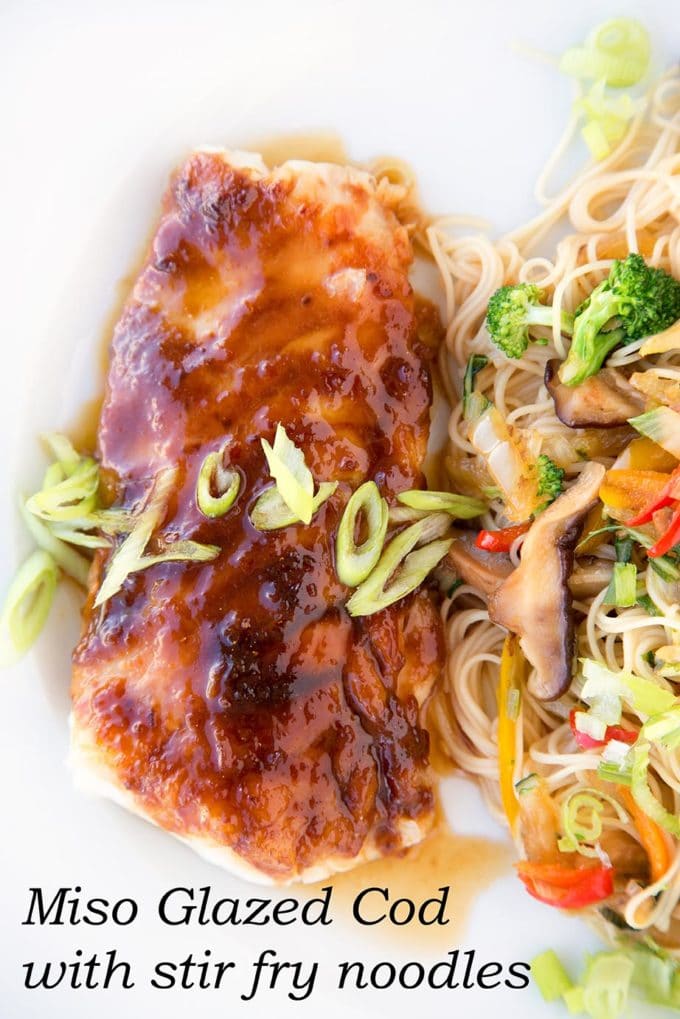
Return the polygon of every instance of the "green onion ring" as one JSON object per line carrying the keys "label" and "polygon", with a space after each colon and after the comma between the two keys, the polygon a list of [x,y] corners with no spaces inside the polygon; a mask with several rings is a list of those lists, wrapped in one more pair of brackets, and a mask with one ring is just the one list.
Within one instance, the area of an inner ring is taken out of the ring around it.
{"label": "green onion ring", "polygon": [[40,548],[31,554],[18,570],[8,590],[0,620],[1,645],[0,658],[4,666],[16,661],[25,654],[37,638],[43,627],[49,613],[56,589],[58,578],[58,567],[52,556]]}
{"label": "green onion ring", "polygon": [[[336,570],[340,581],[348,586],[356,587],[366,579],[376,565],[381,555],[387,530],[389,511],[387,503],[381,496],[378,488],[374,481],[366,481],[353,493],[346,506],[341,519],[336,538]],[[366,539],[357,547],[354,537],[358,518],[362,511],[365,515],[368,531]]]}
{"label": "green onion ring", "polygon": [[[240,490],[241,478],[237,471],[225,468],[223,462],[225,446],[218,451],[213,451],[205,457],[201,465],[196,486],[196,501],[199,509],[205,516],[213,518],[220,517],[227,513],[234,503]],[[217,495],[213,495],[213,488],[217,490]]]}

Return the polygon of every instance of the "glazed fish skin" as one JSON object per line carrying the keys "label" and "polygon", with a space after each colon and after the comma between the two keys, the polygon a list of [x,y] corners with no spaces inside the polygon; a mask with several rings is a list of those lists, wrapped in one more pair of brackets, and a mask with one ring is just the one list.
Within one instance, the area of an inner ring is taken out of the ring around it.
{"label": "glazed fish skin", "polygon": [[[155,541],[191,538],[223,549],[214,562],[160,564],[128,577],[121,591],[96,611],[92,604],[107,565],[106,551],[94,562],[81,642],[74,653],[72,733],[73,761],[83,778],[235,871],[273,882],[315,878],[420,840],[431,823],[434,807],[426,737],[418,713],[440,668],[443,653],[438,614],[432,594],[424,589],[375,616],[351,620],[344,607],[349,593],[338,580],[333,561],[334,533],[351,490],[372,477],[386,496],[422,484],[432,392],[429,370],[436,332],[420,313],[407,279],[412,255],[406,232],[389,207],[389,191],[358,170],[292,161],[271,172],[254,156],[201,151],[193,154],[171,182],[151,250],[115,331],[99,434],[99,455],[117,503],[136,508],[161,468],[176,467],[177,483]],[[259,439],[272,439],[278,421],[304,453],[316,481],[340,481],[339,488],[308,525],[257,533],[247,516],[260,492],[271,482]],[[196,478],[205,455],[226,444],[225,462],[239,470],[243,484],[234,508],[220,519],[203,518],[195,503]]]}

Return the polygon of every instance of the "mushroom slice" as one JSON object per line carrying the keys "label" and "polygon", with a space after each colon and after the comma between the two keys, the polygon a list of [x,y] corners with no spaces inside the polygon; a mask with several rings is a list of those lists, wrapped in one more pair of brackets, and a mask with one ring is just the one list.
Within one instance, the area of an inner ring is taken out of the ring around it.
{"label": "mushroom slice", "polygon": [[474,534],[459,532],[450,548],[444,561],[445,565],[451,567],[460,578],[487,596],[491,595],[514,570],[509,555],[502,553],[491,553],[476,547]]}
{"label": "mushroom slice", "polygon": [[604,368],[581,384],[571,387],[560,382],[557,371],[561,363],[557,358],[546,363],[544,382],[554,402],[556,413],[561,422],[571,428],[587,428],[591,427],[610,428],[625,425],[629,419],[644,410],[645,400],[621,372],[613,368]]}
{"label": "mushroom slice", "polygon": [[570,685],[575,647],[572,601],[569,580],[573,566],[575,545],[585,516],[596,501],[605,470],[599,463],[590,463],[583,471],[578,481],[545,510],[536,520],[529,531],[523,545],[521,563],[513,572],[489,597],[489,615],[494,622],[519,635],[523,652],[535,671],[529,679],[529,691],[540,700],[549,701],[559,698]]}
{"label": "mushroom slice", "polygon": [[569,579],[569,587],[574,598],[578,600],[582,600],[594,597],[607,587],[611,579],[614,564],[609,560],[599,559],[593,556],[585,556],[579,560]]}

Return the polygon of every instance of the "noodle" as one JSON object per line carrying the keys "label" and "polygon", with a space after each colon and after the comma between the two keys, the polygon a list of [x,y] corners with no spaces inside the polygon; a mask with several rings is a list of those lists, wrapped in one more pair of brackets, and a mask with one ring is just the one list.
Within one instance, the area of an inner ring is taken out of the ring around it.
{"label": "noodle", "polygon": [[[680,71],[675,67],[656,84],[620,145],[601,163],[587,168],[556,197],[547,198],[547,184],[576,129],[571,121],[537,184],[537,198],[547,207],[531,222],[496,242],[484,234],[463,235],[466,220],[451,218],[434,221],[419,230],[420,239],[433,258],[443,281],[447,336],[440,361],[451,406],[447,465],[453,485],[461,488],[478,455],[469,440],[460,397],[462,370],[471,354],[484,354],[491,363],[478,374],[477,387],[490,399],[532,454],[546,453],[565,468],[567,482],[584,468],[583,437],[560,422],[543,381],[547,360],[567,354],[556,313],[553,332],[546,331],[546,345],[531,344],[521,359],[509,361],[491,342],[484,326],[488,300],[502,284],[529,281],[548,291],[554,308],[573,311],[608,273],[614,259],[638,250],[649,263],[680,277]],[[499,783],[496,691],[505,632],[490,621],[483,595],[463,583],[443,605],[449,655],[444,679],[429,716],[449,759],[476,780],[494,817],[504,819]],[[650,567],[638,573],[657,609],[652,616],[642,607],[612,609],[604,605],[605,591],[575,604],[578,655],[649,678],[655,675],[648,654],[664,645],[680,642],[680,611],[677,585],[668,584]],[[600,755],[576,750],[567,715],[579,699],[573,689],[555,703],[541,703],[524,688],[517,725],[515,782],[532,771],[542,776],[557,808],[576,789],[592,786]],[[680,959],[680,845],[667,834],[670,861],[666,875],[652,884],[631,880],[616,892],[617,909],[628,927],[649,933]],[[654,745],[649,781],[655,794],[675,813],[680,809],[680,753]],[[678,354],[661,354],[653,363],[640,357],[641,341],[616,350],[607,365],[654,370],[659,380],[680,381]],[[587,457],[611,468],[616,452],[601,434],[589,429]],[[635,847],[641,840],[632,818],[625,823],[606,810],[602,817],[606,833],[621,834]],[[501,500],[492,501],[484,526],[506,526]],[[615,550],[607,534],[593,554],[598,561],[612,562]],[[552,259],[539,249],[557,229],[561,236]],[[593,919],[611,939],[615,932],[593,908]],[[626,718],[638,727],[642,719],[626,708]],[[510,550],[516,565],[522,538]]]}

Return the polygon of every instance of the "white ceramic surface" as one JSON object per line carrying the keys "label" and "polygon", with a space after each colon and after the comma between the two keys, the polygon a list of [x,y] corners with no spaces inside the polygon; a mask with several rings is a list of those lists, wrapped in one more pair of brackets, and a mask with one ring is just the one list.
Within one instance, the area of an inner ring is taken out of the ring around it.
{"label": "white ceramic surface", "polygon": [[[679,53],[677,6],[670,0],[574,0],[560,5],[536,0],[449,2],[292,2],[209,0],[120,0],[116,3],[2,0],[0,4],[0,123],[2,140],[0,266],[3,369],[0,373],[2,588],[28,544],[16,518],[14,492],[35,482],[42,468],[35,433],[71,422],[78,407],[98,390],[97,358],[102,331],[117,300],[118,287],[149,233],[168,171],[195,143],[238,144],[266,134],[320,128],[337,129],[355,159],[389,151],[409,159],[419,174],[424,200],[431,209],[478,214],[505,229],[533,212],[532,182],[564,123],[570,103],[569,85],[555,73],[512,52],[515,39],[558,51],[603,18],[619,13],[641,14],[655,35],[660,63]],[[536,991],[333,991],[333,965],[346,958],[385,959],[395,953],[389,944],[338,919],[330,929],[164,928],[154,917],[153,904],[167,887],[212,885],[220,895],[247,895],[249,888],[203,862],[169,837],[105,802],[87,799],[73,789],[65,766],[70,648],[78,631],[77,602],[63,591],[35,654],[3,676],[0,727],[1,824],[0,1009],[1,1019],[183,1016],[282,1015],[368,1016],[387,1009],[396,1017],[523,1015],[526,1019],[567,1013],[542,1003]],[[582,924],[533,903],[510,873],[478,897],[460,947],[506,964],[553,945],[575,966],[594,940]],[[229,991],[154,991],[142,985],[145,972],[157,959],[182,959],[190,950],[244,963],[269,946],[286,959],[318,959],[327,972],[308,1001],[293,1005],[282,991],[245,1004]],[[88,896],[135,896],[141,916],[130,928],[22,927],[30,885],[51,889],[79,884]],[[141,983],[133,991],[23,991],[21,964],[29,959],[54,960],[115,948],[135,965]],[[446,806],[455,830],[504,839],[467,782],[446,782]],[[417,942],[405,955],[420,957]]]}

